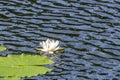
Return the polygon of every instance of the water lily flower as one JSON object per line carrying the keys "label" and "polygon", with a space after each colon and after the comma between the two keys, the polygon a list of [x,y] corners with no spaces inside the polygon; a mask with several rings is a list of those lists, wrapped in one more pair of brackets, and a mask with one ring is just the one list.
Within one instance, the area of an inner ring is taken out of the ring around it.
{"label": "water lily flower", "polygon": [[51,54],[52,54],[59,49],[59,45],[58,47],[59,43],[59,41],[57,40],[52,40],[48,39],[45,41],[40,42],[40,44],[42,48],[38,50],[44,51],[42,52],[47,52]]}

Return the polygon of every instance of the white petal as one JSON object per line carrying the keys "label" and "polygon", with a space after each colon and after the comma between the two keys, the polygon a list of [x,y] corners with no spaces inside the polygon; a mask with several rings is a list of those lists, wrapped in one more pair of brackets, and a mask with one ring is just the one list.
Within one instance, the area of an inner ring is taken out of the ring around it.
{"label": "white petal", "polygon": [[50,55],[51,54],[55,53],[53,51],[49,51]]}
{"label": "white petal", "polygon": [[47,38],[46,43],[50,43],[50,40],[48,39]]}
{"label": "white petal", "polygon": [[56,41],[55,44],[56,48],[58,46],[59,42],[60,41]]}
{"label": "white petal", "polygon": [[56,48],[55,47],[53,43],[51,43],[49,47],[49,50]]}
{"label": "white petal", "polygon": [[45,49],[41,49],[41,51],[47,52],[47,50]]}
{"label": "white petal", "polygon": [[43,40],[43,46],[42,46],[44,49],[47,48],[46,44]]}
{"label": "white petal", "polygon": [[54,49],[57,50],[60,48],[58,47],[56,48]]}

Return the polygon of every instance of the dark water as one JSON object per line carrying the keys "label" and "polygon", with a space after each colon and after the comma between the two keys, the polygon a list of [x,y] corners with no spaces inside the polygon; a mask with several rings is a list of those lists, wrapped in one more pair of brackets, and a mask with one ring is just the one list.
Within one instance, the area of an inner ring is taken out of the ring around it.
{"label": "dark water", "polygon": [[56,58],[55,59],[56,64],[50,67],[54,70],[53,71],[45,75],[41,76],[37,76],[29,78],[29,80],[34,80],[32,79],[41,80],[119,80],[120,78],[120,1],[118,0],[0,0],[0,44],[3,45],[7,46],[9,48],[9,52],[4,54],[17,54],[21,52],[28,52],[33,53],[35,52],[34,48],[38,46],[39,46],[39,42],[48,39],[48,38],[58,40],[60,41],[60,46],[65,47],[66,51],[58,57]]}

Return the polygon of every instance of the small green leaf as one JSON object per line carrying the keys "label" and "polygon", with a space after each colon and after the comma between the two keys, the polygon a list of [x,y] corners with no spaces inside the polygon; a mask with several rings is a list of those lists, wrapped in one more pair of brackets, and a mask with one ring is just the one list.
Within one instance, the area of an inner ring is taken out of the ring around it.
{"label": "small green leaf", "polygon": [[7,49],[6,47],[2,46],[0,46],[0,52],[1,52]]}
{"label": "small green leaf", "polygon": [[26,77],[35,76],[39,74],[41,75],[47,73],[45,72],[49,72],[52,70],[43,66],[49,64],[51,64],[55,63],[47,57],[46,56],[32,55],[28,55],[22,54],[24,55],[9,55],[6,57],[0,57],[0,76],[7,77],[11,76],[14,77],[19,77],[17,78],[28,76]]}

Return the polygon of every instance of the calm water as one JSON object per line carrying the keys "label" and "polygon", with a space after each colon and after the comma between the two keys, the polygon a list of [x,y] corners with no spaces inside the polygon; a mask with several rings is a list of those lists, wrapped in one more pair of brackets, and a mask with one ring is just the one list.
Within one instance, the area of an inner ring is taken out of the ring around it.
{"label": "calm water", "polygon": [[[53,60],[57,63],[54,65],[50,66],[53,70],[53,71],[45,75],[41,76],[37,76],[29,78],[29,80],[119,80],[120,78],[120,1],[118,0],[0,0],[0,44],[8,47],[9,51],[1,55],[12,54],[18,54],[21,52],[35,53],[35,48],[39,46],[39,42],[48,39],[48,38],[58,40],[60,41],[60,46],[65,47],[65,52],[58,57]],[[24,79],[22,80],[26,80],[28,79]]]}

